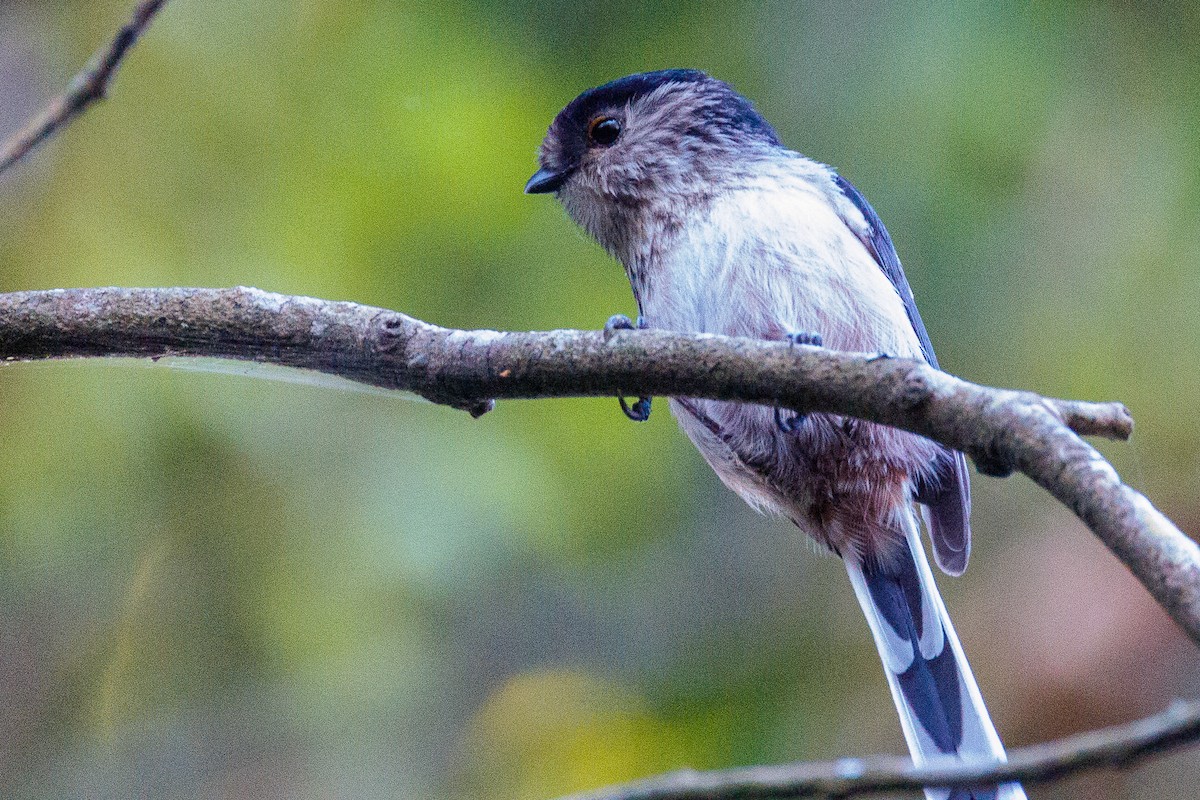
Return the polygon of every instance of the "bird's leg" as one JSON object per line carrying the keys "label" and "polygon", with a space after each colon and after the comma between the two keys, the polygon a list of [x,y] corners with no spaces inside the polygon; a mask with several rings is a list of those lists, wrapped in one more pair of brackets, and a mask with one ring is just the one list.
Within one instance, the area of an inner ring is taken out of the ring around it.
{"label": "bird's leg", "polygon": [[[780,431],[784,433],[789,433],[793,432],[802,426],[806,418],[807,414],[792,414],[789,418],[784,418],[782,409],[775,407],[774,412],[775,423]],[[800,331],[795,331],[785,334],[790,346],[798,345],[810,345],[819,347],[823,345],[823,339],[820,333]]]}
{"label": "bird's leg", "polygon": [[[636,422],[643,422],[649,419],[651,412],[651,397],[640,397],[630,406],[624,397],[618,396],[621,409],[628,418]],[[636,325],[626,316],[622,314],[616,314],[609,318],[604,327],[604,333],[606,341],[616,330],[624,330],[643,329],[647,327],[643,317],[639,316]]]}

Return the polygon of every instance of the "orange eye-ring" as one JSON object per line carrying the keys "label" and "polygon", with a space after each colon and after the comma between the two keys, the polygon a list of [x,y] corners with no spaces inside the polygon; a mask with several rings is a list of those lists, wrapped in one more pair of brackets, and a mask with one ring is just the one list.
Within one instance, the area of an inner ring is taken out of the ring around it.
{"label": "orange eye-ring", "polygon": [[587,133],[589,141],[599,146],[609,146],[615,143],[621,134],[622,128],[620,121],[612,117],[601,116],[593,119],[589,124]]}

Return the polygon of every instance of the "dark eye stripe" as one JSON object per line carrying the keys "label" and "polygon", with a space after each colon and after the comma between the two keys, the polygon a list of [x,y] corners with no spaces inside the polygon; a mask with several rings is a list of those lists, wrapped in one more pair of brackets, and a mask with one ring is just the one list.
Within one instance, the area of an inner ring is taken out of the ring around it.
{"label": "dark eye stripe", "polygon": [[611,117],[598,117],[591,122],[588,128],[588,138],[591,143],[602,146],[608,146],[615,143],[621,134],[622,128],[620,121]]}

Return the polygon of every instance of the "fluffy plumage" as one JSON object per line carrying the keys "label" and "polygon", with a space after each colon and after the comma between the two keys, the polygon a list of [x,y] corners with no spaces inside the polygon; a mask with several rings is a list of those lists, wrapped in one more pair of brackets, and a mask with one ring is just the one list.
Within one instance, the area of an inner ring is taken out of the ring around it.
{"label": "fluffy plumage", "polygon": [[[729,85],[689,69],[632,75],[583,93],[560,112],[548,131],[529,191],[555,191],[571,217],[623,264],[648,326],[777,340],[793,332],[817,332],[832,349],[889,353],[938,363],[884,224],[862,196],[832,169],[783,147],[771,126]],[[914,757],[920,762],[937,756],[1003,758],[1003,752],[928,570],[919,538],[914,501],[924,504],[939,566],[956,575],[965,568],[969,552],[969,492],[963,458],[925,439],[891,428],[825,414],[810,414],[795,432],[782,432],[771,408],[677,397],[670,402],[680,425],[724,483],[757,509],[785,516],[822,545],[842,557],[876,640]],[[614,120],[621,133],[614,141],[600,141],[590,133],[598,120]],[[954,794],[954,798],[995,798],[996,790]],[[999,789],[1007,800],[1024,797],[1018,786]]]}

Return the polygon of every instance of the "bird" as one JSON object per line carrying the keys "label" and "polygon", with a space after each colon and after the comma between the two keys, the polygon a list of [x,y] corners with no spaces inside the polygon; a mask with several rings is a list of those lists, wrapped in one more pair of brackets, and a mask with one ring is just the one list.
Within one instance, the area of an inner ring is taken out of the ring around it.
{"label": "bird", "polygon": [[[670,69],[629,75],[582,92],[555,116],[538,151],[538,168],[524,187],[527,194],[553,193],[569,216],[625,268],[639,313],[638,327],[745,337],[913,359],[938,369],[938,362],[891,238],[876,212],[859,191],[834,169],[788,148],[753,104],[725,82],[694,69]],[[965,456],[910,432],[827,413],[794,414],[762,405],[673,397],[668,403],[681,428],[724,484],[756,510],[789,519],[819,546],[841,558],[876,645],[914,764],[1005,761],[1006,755],[938,589],[921,539],[923,521],[937,566],[952,577],[964,573],[970,553],[970,488]],[[971,788],[926,788],[929,800],[1025,800],[1018,782]],[[649,398],[643,398],[625,412],[636,420],[649,417]],[[605,330],[634,327],[630,319],[616,314]]]}

